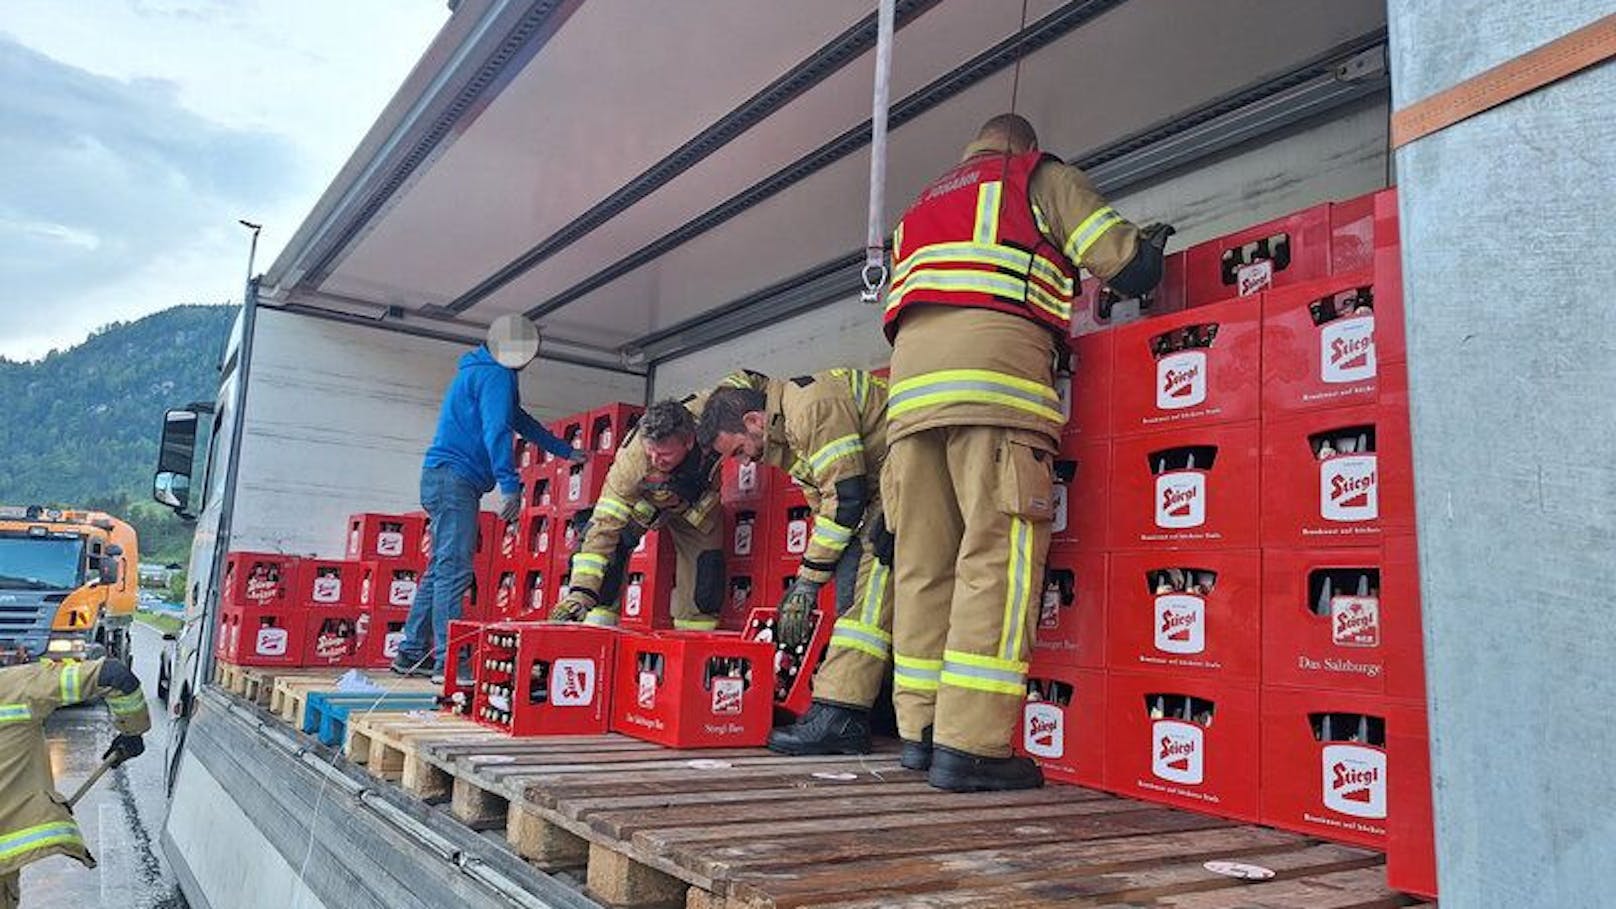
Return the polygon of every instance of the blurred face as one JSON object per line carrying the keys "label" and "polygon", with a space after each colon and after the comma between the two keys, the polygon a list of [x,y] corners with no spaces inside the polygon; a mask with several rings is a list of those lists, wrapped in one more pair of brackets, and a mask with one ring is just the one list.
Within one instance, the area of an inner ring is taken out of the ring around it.
{"label": "blurred face", "polygon": [[657,441],[645,439],[643,445],[650,465],[653,470],[660,473],[670,473],[681,464],[694,446],[694,437],[686,435]]}
{"label": "blurred face", "polygon": [[766,431],[765,416],[760,410],[744,414],[743,421],[744,431],[739,433],[723,432],[718,433],[714,441],[714,449],[720,456],[747,462],[756,462],[762,457],[766,444]]}

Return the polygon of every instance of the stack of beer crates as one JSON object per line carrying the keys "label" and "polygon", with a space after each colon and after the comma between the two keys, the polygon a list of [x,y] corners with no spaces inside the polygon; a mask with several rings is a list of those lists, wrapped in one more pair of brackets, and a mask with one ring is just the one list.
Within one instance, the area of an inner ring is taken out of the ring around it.
{"label": "stack of beer crates", "polygon": [[1392,884],[1428,896],[1435,890],[1395,190],[1346,201],[1316,206],[1167,256],[1163,285],[1145,300],[1117,300],[1095,281],[1086,281],[1060,389],[1068,421],[1056,461],[1055,521],[1030,669],[1021,750],[1040,760],[1050,778],[1387,850]]}

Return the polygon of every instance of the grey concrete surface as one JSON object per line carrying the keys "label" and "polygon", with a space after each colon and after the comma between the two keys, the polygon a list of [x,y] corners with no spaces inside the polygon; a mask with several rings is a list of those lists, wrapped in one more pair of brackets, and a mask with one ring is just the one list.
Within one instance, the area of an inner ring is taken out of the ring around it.
{"label": "grey concrete surface", "polygon": [[[156,695],[160,634],[137,622],[134,632],[134,668],[149,699],[154,728],[146,737],[147,753],[104,776],[74,811],[99,866],[88,870],[72,859],[57,856],[26,867],[22,874],[22,909],[187,909],[158,845],[166,804],[162,779],[162,760],[169,719]],[[47,741],[58,789],[70,795],[99,763],[115,732],[104,704],[58,711],[47,723]]]}

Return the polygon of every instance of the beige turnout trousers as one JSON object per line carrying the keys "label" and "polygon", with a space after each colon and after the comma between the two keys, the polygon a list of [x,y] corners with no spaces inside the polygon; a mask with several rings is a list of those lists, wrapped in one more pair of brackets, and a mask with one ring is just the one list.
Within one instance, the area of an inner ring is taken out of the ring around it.
{"label": "beige turnout trousers", "polygon": [[926,725],[933,725],[935,744],[987,758],[1009,757],[1025,693],[1027,663],[1050,536],[1054,449],[1047,434],[1022,429],[955,425],[925,429],[892,441],[882,484],[887,513],[896,530],[894,632],[895,705],[902,738],[918,742]]}
{"label": "beige turnout trousers", "polygon": [[[892,614],[893,584],[892,569],[876,558],[870,531],[875,516],[880,514],[882,506],[878,496],[866,512],[863,537],[858,548],[857,570],[847,591],[843,591],[844,573],[839,566],[835,577],[837,613],[827,652],[813,679],[812,690],[815,699],[863,709],[872,707],[880,693],[888,665],[892,639]],[[852,556],[852,548],[843,557]]]}

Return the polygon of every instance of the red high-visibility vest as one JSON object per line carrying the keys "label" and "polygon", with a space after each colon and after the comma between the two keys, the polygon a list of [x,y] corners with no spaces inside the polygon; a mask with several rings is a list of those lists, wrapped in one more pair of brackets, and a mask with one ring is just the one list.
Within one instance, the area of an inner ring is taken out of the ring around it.
{"label": "red high-visibility vest", "polygon": [[903,309],[909,305],[932,304],[992,309],[1028,318],[1064,336],[1069,328],[1078,268],[1041,232],[1042,217],[1034,208],[1029,192],[1031,174],[1045,156],[1036,150],[1018,155],[990,152],[975,155],[933,181],[901,218],[893,236],[893,277],[886,301],[884,330],[889,342],[894,338]]}

